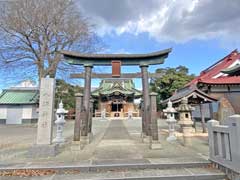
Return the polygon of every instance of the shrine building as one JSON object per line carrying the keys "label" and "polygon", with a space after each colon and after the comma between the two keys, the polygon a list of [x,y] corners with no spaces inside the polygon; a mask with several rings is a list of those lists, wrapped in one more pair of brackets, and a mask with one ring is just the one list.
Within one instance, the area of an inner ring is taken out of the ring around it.
{"label": "shrine building", "polygon": [[95,117],[100,117],[103,111],[105,112],[106,117],[139,117],[140,113],[138,105],[134,103],[134,100],[141,98],[142,94],[141,91],[137,90],[132,79],[120,78],[116,79],[112,78],[110,79],[105,79],[101,81],[99,88],[98,88],[92,92],[92,96],[97,104],[97,108],[95,111]]}

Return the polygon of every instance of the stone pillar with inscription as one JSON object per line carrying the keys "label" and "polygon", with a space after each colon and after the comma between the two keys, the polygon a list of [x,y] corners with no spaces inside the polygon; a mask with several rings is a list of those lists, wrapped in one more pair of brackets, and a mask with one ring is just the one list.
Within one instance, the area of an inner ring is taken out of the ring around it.
{"label": "stone pillar with inscription", "polygon": [[51,156],[55,156],[57,153],[57,147],[56,145],[52,145],[53,122],[54,122],[54,109],[55,89],[55,79],[53,78],[42,78],[41,81],[40,92],[39,113],[38,123],[37,134],[37,140],[36,145],[35,145],[29,149],[29,151],[28,156],[45,157]]}
{"label": "stone pillar with inscription", "polygon": [[51,78],[42,78],[41,81],[40,94],[39,113],[38,125],[37,134],[37,144],[39,145],[43,144],[44,145],[50,145],[52,142],[53,123],[54,121],[54,109],[55,89],[55,79]]}

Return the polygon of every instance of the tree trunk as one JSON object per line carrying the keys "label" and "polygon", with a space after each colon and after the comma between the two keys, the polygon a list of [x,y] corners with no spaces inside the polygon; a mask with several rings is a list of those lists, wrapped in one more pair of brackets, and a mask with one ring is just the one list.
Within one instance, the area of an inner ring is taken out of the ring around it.
{"label": "tree trunk", "polygon": [[50,78],[55,78],[56,76],[56,71],[54,72],[50,72],[49,75]]}
{"label": "tree trunk", "polygon": [[41,78],[44,78],[44,69],[40,66],[38,66],[38,81],[39,87],[40,89],[41,82]]}

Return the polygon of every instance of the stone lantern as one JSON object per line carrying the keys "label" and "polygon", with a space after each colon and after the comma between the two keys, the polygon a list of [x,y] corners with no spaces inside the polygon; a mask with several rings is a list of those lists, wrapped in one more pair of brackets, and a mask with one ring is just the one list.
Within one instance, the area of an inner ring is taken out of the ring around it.
{"label": "stone lantern", "polygon": [[193,123],[191,113],[194,109],[194,108],[189,105],[188,106],[188,101],[186,97],[184,97],[183,99],[182,97],[181,103],[178,108],[175,109],[179,112],[179,122],[178,122],[181,127],[183,133],[184,145],[191,145],[191,140],[193,129],[192,127]]}
{"label": "stone lantern", "polygon": [[178,112],[172,107],[172,103],[169,99],[169,102],[167,104],[167,108],[162,111],[167,114],[167,118],[166,122],[168,123],[169,129],[169,136],[167,137],[167,141],[175,141],[177,139],[175,135],[175,125],[177,121],[176,121],[175,117],[175,113]]}
{"label": "stone lantern", "polygon": [[63,108],[63,104],[62,101],[59,103],[59,107],[56,112],[56,116],[57,120],[56,119],[55,123],[57,127],[56,136],[54,140],[52,141],[57,144],[61,144],[65,142],[65,138],[63,136],[63,131],[64,125],[66,121],[65,122],[65,118],[64,115],[69,111],[67,111]]}

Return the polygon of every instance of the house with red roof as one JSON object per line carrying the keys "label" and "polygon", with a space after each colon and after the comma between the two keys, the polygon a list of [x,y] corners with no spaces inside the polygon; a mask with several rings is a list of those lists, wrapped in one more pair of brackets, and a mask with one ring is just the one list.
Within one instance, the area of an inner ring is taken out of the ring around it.
{"label": "house with red roof", "polygon": [[219,100],[221,98],[226,98],[232,106],[235,112],[236,113],[240,113],[240,58],[240,54],[236,49],[229,54],[211,66],[201,72],[199,76],[194,79],[186,86],[190,87],[194,85],[203,92],[214,98]]}
{"label": "house with red roof", "polygon": [[213,118],[213,111],[211,106],[207,106],[217,101],[224,99],[223,103],[224,102],[233,109],[234,113],[240,113],[240,58],[240,54],[236,49],[229,54],[206,69],[201,72],[199,76],[198,76],[190,82],[183,88],[178,90],[168,99],[163,101],[162,104],[166,104],[170,99],[176,106],[183,97],[187,97],[190,104],[192,104],[196,106],[202,104],[209,104],[204,107],[209,107],[206,111],[209,113],[204,113],[205,115],[208,114],[209,118]]}
{"label": "house with red roof", "polygon": [[201,72],[199,76],[192,80],[188,85],[197,84],[201,86],[207,85],[208,88],[211,85],[216,85],[214,86],[221,85],[227,85],[225,86],[232,85],[239,85],[240,83],[240,52],[239,54],[237,50],[235,50],[228,55],[211,66]]}

